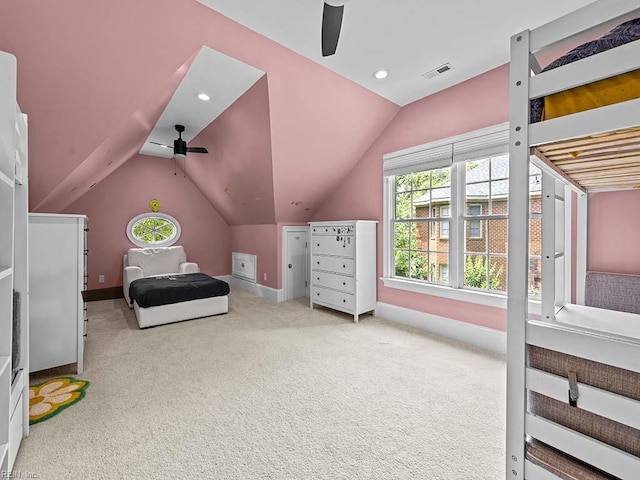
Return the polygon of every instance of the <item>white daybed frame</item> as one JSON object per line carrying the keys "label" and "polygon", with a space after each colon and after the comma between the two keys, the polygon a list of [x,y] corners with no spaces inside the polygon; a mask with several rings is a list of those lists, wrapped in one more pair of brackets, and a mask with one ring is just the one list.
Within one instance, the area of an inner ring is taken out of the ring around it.
{"label": "white daybed frame", "polygon": [[[525,459],[526,439],[530,436],[621,479],[640,479],[640,458],[532,414],[527,409],[527,388],[567,403],[568,380],[527,367],[527,345],[534,345],[640,373],[640,316],[570,304],[563,293],[570,281],[562,267],[568,252],[557,251],[556,231],[562,225],[555,215],[563,201],[570,198],[562,186],[566,184],[580,192],[578,204],[577,303],[583,303],[586,268],[586,194],[575,181],[552,165],[536,161],[545,173],[543,196],[543,270],[542,315],[539,320],[528,319],[529,164],[533,147],[549,143],[640,126],[640,98],[529,125],[530,100],[640,68],[640,40],[543,73],[535,56],[539,51],[598,27],[611,27],[640,14],[640,0],[600,0],[536,29],[523,31],[511,38],[510,91],[510,176],[508,298],[507,423],[506,479],[556,479],[560,477]],[[640,430],[640,402],[599,389],[579,384],[581,407]],[[616,327],[604,327],[599,318],[606,314],[606,322]]]}

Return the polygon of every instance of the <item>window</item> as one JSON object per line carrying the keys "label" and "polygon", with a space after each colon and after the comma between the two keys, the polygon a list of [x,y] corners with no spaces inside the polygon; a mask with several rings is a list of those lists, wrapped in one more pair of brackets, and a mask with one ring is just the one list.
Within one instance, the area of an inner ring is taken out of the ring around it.
{"label": "window", "polygon": [[440,278],[442,283],[448,283],[449,273],[448,269],[448,265],[444,264],[443,264],[439,266],[440,270]]}
{"label": "window", "polygon": [[[406,283],[391,282],[393,286],[418,291],[426,290],[406,285],[430,285],[448,286],[452,290],[481,291],[505,295],[507,288],[508,204],[509,162],[506,126],[499,126],[456,139],[386,155],[384,161],[385,183],[385,247],[384,280],[402,280]],[[530,294],[534,297],[540,289],[540,250],[541,238],[540,221],[541,171],[532,165],[531,172]]]}
{"label": "window", "polygon": [[140,247],[159,246],[170,246],[177,242],[181,234],[181,229],[177,220],[173,217],[165,214],[157,213],[145,213],[135,217],[128,223],[126,232],[128,237],[131,242]]}
{"label": "window", "polygon": [[441,221],[443,210],[431,207],[436,201],[450,198],[450,168],[443,168],[395,176],[394,237],[394,270],[396,276],[432,282],[440,283],[435,266],[444,263],[448,263],[449,254],[447,242],[440,242],[434,233],[439,226],[445,225],[448,232],[449,220]]}
{"label": "window", "polygon": [[[449,221],[441,221],[440,224],[440,239],[449,239]],[[451,213],[450,212],[450,206],[448,205],[444,206],[444,204],[440,209],[440,217],[450,217]]]}

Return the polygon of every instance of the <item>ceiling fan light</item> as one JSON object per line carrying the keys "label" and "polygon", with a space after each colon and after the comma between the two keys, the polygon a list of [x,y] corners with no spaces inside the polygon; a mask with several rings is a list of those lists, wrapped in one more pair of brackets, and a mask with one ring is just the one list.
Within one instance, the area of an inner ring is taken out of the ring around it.
{"label": "ceiling fan light", "polygon": [[389,75],[389,71],[385,69],[379,69],[373,73],[373,76],[377,79],[382,80],[380,79],[384,79]]}
{"label": "ceiling fan light", "polygon": [[175,153],[174,156],[175,158],[180,159],[184,159],[186,158],[186,154],[180,153]]}
{"label": "ceiling fan light", "polygon": [[196,94],[196,97],[200,100],[205,102],[210,100],[210,96],[207,94],[203,92],[200,92]]}

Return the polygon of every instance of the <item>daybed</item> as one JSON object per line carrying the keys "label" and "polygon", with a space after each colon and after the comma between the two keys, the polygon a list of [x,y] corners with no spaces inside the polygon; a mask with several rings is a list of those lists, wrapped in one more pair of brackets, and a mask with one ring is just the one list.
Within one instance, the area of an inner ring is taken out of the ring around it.
{"label": "daybed", "polygon": [[227,313],[229,286],[224,282],[199,272],[198,264],[186,261],[186,255],[182,246],[142,248],[131,248],[124,257],[123,278],[123,292],[130,308],[134,309],[139,326],[143,328],[197,318]]}
{"label": "daybed", "polygon": [[[506,479],[639,479],[640,469],[640,276],[586,272],[587,252],[587,191],[640,187],[640,89],[637,82],[640,63],[640,2],[636,0],[599,1],[536,29],[512,36],[510,84],[510,163],[508,304],[507,327],[507,438]],[[528,282],[529,168],[531,157],[543,169],[542,258],[541,317],[529,316]],[[600,39],[581,46],[543,71],[535,55],[594,29],[617,24],[622,25]],[[578,192],[578,240],[575,271],[576,304],[571,303],[571,240],[571,228],[571,191]],[[597,98],[602,85],[618,83],[629,88],[625,96],[608,99]],[[587,91],[599,91],[591,104],[571,105],[563,100],[584,100]],[[542,103],[546,113],[539,117]],[[559,98],[563,105],[551,105]]]}

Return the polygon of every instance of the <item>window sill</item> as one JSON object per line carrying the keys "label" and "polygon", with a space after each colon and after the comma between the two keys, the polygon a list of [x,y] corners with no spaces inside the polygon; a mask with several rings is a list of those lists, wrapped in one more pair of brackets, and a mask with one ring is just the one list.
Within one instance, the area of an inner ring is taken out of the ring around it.
{"label": "window sill", "polygon": [[[395,278],[385,277],[380,277],[385,287],[393,288],[418,293],[442,297],[465,302],[478,304],[492,307],[506,309],[507,307],[507,295],[502,295],[489,293],[455,288]],[[529,314],[540,315],[540,300],[529,300]]]}

